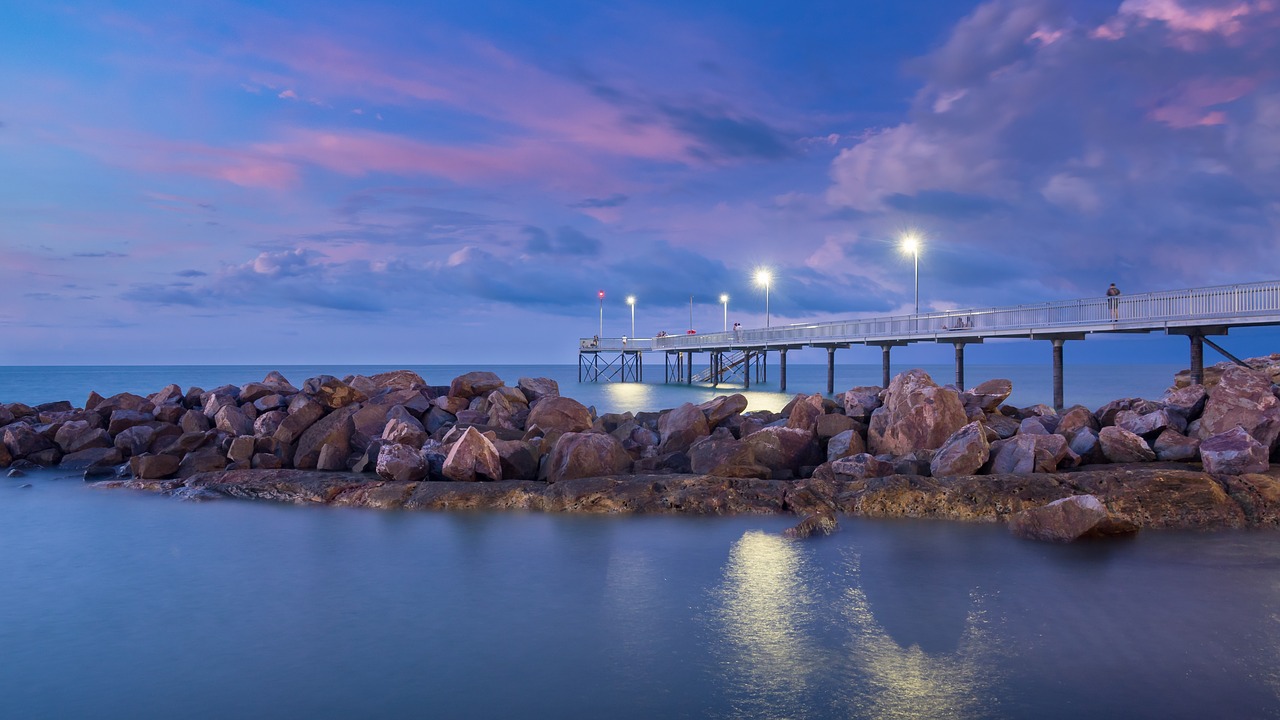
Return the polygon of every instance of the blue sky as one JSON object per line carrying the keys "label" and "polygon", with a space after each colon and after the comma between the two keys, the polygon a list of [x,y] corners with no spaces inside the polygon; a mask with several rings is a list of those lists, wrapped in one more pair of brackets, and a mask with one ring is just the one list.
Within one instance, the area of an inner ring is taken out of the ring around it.
{"label": "blue sky", "polygon": [[[5,3],[0,38],[0,364],[571,362],[577,337],[596,333],[598,289],[606,291],[606,335],[631,332],[626,295],[637,296],[637,333],[686,330],[690,295],[698,329],[720,328],[719,294],[730,294],[730,322],[763,325],[764,297],[749,281],[755,267],[771,266],[773,323],[899,313],[912,307],[912,267],[896,246],[904,231],[924,235],[920,299],[926,308],[980,307],[1098,295],[1113,280],[1128,293],[1274,278],[1280,206],[1280,5],[1272,0],[1073,2],[601,3]],[[1185,339],[1075,343],[1069,353],[1094,361],[1183,361]],[[1035,361],[1048,351],[1034,343],[993,343],[970,351],[974,362]],[[1275,332],[1234,333],[1227,346],[1249,355],[1275,349]],[[949,357],[949,346],[904,351],[926,363]],[[871,349],[850,359],[877,362]]]}

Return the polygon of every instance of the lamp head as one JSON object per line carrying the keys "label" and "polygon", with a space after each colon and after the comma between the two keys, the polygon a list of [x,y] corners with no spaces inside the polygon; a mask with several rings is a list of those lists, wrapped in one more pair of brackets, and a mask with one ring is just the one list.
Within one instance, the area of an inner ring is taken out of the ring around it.
{"label": "lamp head", "polygon": [[598,291],[598,298],[602,300],[605,296],[605,294],[603,290],[599,290],[601,291]]}
{"label": "lamp head", "polygon": [[754,277],[756,283],[767,287],[771,284],[772,276],[771,272],[768,269],[762,268],[757,270]]}
{"label": "lamp head", "polygon": [[630,305],[634,306],[636,302],[636,300],[635,296],[628,296],[626,299],[627,304]]}
{"label": "lamp head", "polygon": [[727,303],[730,297],[726,294],[721,294],[719,299],[721,303]]}
{"label": "lamp head", "polygon": [[920,248],[920,243],[918,238],[914,235],[907,235],[902,240],[902,251],[907,254],[918,256]]}

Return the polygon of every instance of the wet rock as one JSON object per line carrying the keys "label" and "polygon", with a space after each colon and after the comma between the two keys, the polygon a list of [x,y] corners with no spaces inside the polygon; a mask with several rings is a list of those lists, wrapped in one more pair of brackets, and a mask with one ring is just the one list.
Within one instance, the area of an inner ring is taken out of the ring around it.
{"label": "wet rock", "polygon": [[978,422],[971,422],[954,433],[935,453],[930,464],[931,475],[935,477],[942,476],[975,474],[989,460],[990,448],[983,425]]}
{"label": "wet rock", "polygon": [[366,394],[333,376],[321,375],[306,380],[303,385],[302,392],[326,408],[337,410],[356,403],[361,403],[368,399]]}
{"label": "wet rock", "polygon": [[3,428],[3,442],[11,456],[15,459],[31,456],[39,452],[53,448],[55,444],[50,439],[45,437],[26,424],[20,423],[11,423]]}
{"label": "wet rock", "polygon": [[1155,454],[1141,437],[1120,427],[1106,426],[1099,433],[1099,439],[1103,454],[1109,462],[1118,463],[1149,462],[1156,459]]}
{"label": "wet rock", "polygon": [[858,430],[850,429],[837,434],[828,441],[827,450],[827,461],[831,462],[846,457],[865,452],[865,443]]}
{"label": "wet rock", "polygon": [[548,397],[560,397],[560,392],[558,384],[555,380],[547,378],[534,378],[522,377],[517,381],[517,386],[525,396],[531,404]]}
{"label": "wet rock", "polygon": [[877,386],[859,386],[846,391],[842,398],[846,416],[865,422],[877,408],[881,407],[880,395],[883,389]]}
{"label": "wet rock", "polygon": [[544,433],[555,432],[583,432],[589,430],[593,423],[590,412],[584,405],[571,398],[554,396],[546,397],[534,404],[526,421],[526,427],[538,426]]}
{"label": "wet rock", "polygon": [[838,476],[844,476],[850,479],[858,480],[877,477],[886,477],[894,474],[894,468],[892,464],[883,461],[867,453],[854,455],[831,462],[831,471]]}
{"label": "wet rock", "polygon": [[[1266,472],[1269,468],[1269,450],[1242,427],[1237,426],[1226,432],[1211,436],[1202,441],[1200,445],[1200,455],[1205,471],[1214,474],[1235,475]],[[1225,372],[1224,377],[1217,387],[1221,387],[1227,381]]]}
{"label": "wet rock", "polygon": [[215,416],[215,427],[219,430],[233,436],[254,435],[254,422],[245,412],[235,405],[228,405],[221,408]]}
{"label": "wet rock", "polygon": [[130,459],[130,468],[134,477],[141,479],[162,479],[171,477],[178,472],[180,463],[178,458],[168,454],[152,455],[148,454],[135,456]]}
{"label": "wet rock", "polygon": [[977,410],[983,413],[992,413],[1004,403],[1012,393],[1013,388],[1011,380],[1005,379],[992,379],[981,383],[973,388],[960,394],[962,404],[966,410]]}
{"label": "wet rock", "polygon": [[1199,425],[1198,434],[1201,440],[1227,432],[1238,426],[1242,427],[1260,443],[1269,449],[1274,448],[1280,432],[1280,402],[1272,392],[1270,379],[1266,374],[1237,366],[1231,366],[1224,370],[1219,383],[1210,390]]}
{"label": "wet rock", "polygon": [[787,529],[784,534],[787,538],[802,539],[817,535],[830,535],[838,529],[838,524],[834,513],[829,510],[821,510],[805,516],[796,526]]}
{"label": "wet rock", "polygon": [[205,447],[187,454],[180,461],[178,471],[178,477],[187,478],[201,473],[222,470],[227,466],[227,460],[224,454],[214,447]]}
{"label": "wet rock", "polygon": [[304,395],[298,395],[290,404],[288,415],[280,424],[272,436],[284,444],[293,444],[300,438],[302,434],[324,415],[324,406]]}
{"label": "wet rock", "polygon": [[1153,446],[1157,459],[1163,461],[1196,461],[1199,457],[1200,441],[1182,434],[1172,429],[1166,429],[1155,439]]}
{"label": "wet rock", "polygon": [[446,478],[456,481],[471,482],[481,480],[502,481],[501,457],[493,443],[474,428],[467,428],[455,442],[446,457],[442,471]]}
{"label": "wet rock", "polygon": [[298,440],[293,460],[293,467],[300,469],[310,469],[316,467],[322,447],[327,444],[335,446],[345,458],[350,451],[350,443],[353,430],[351,418],[361,407],[357,404],[348,404],[325,416],[306,429]]}
{"label": "wet rock", "polygon": [[[548,458],[547,481],[554,483],[579,478],[613,475],[628,472],[632,462],[622,445],[612,436],[595,433],[565,433],[558,440]],[[703,413],[695,407],[691,406],[701,419]]]}
{"label": "wet rock", "polygon": [[1016,536],[1026,539],[1057,542],[1070,542],[1084,538],[1134,534],[1139,528],[1133,523],[1112,514],[1098,498],[1092,495],[1078,495],[1054,501],[1041,507],[1025,510],[1009,517],[1009,530]]}
{"label": "wet rock", "polygon": [[950,436],[968,422],[957,390],[939,386],[922,370],[910,370],[895,377],[885,395],[884,406],[873,412],[868,430],[868,444],[872,452],[905,455],[920,449],[937,449]]}
{"label": "wet rock", "polygon": [[661,416],[658,425],[658,430],[662,439],[658,450],[660,454],[679,451],[687,451],[695,441],[710,434],[710,428],[702,411],[697,406],[686,403]]}
{"label": "wet rock", "polygon": [[[753,446],[747,442],[720,435],[701,438],[692,444],[687,455],[689,471],[699,474],[739,478],[769,478],[772,469],[756,461]],[[662,457],[678,456],[683,453],[673,453]]]}
{"label": "wet rock", "polygon": [[725,396],[720,396],[698,406],[704,414],[709,428],[714,429],[728,419],[745,411],[748,403],[746,397],[740,394]]}
{"label": "wet rock", "polygon": [[469,399],[486,395],[505,383],[494,373],[485,371],[476,371],[464,374],[453,379],[448,392],[449,396]]}

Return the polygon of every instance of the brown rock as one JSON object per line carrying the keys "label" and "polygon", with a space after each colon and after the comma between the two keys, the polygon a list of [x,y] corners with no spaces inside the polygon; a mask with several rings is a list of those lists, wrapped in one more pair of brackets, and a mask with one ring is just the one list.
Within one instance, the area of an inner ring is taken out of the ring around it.
{"label": "brown rock", "polygon": [[933,477],[975,474],[988,461],[990,454],[990,448],[984,427],[978,422],[970,422],[947,439],[934,455],[929,466]]}
{"label": "brown rock", "polygon": [[185,411],[180,418],[178,423],[183,432],[203,432],[211,429],[212,424],[207,416],[203,412],[193,409]]}
{"label": "brown rock", "polygon": [[[321,375],[304,381],[302,392],[327,408],[336,410],[357,403],[361,403],[368,399],[366,394],[333,376]],[[293,412],[291,407],[291,416]]]}
{"label": "brown rock", "polygon": [[130,461],[130,468],[134,476],[140,479],[162,479],[171,477],[179,471],[179,459],[171,455],[162,454],[160,455],[142,455],[134,456]]}
{"label": "brown rock", "polygon": [[1078,495],[1054,501],[1041,507],[1022,511],[1010,517],[1009,528],[1014,535],[1026,539],[1059,542],[1071,542],[1082,538],[1132,534],[1138,531],[1137,525],[1110,513],[1100,500],[1092,495]]}
{"label": "brown rock", "polygon": [[107,417],[117,410],[144,411],[149,412],[152,408],[150,401],[145,398],[132,393],[125,392],[114,395],[98,403],[93,409],[100,414]]}
{"label": "brown rock", "polygon": [[18,459],[31,456],[38,452],[54,448],[54,443],[24,423],[11,423],[3,428],[3,442],[13,459]]}
{"label": "brown rock", "polygon": [[5,468],[10,466],[14,459],[12,455],[4,444],[0,442],[0,468]]}
{"label": "brown rock", "polygon": [[479,396],[484,396],[505,384],[495,373],[484,371],[473,371],[455,378],[451,381],[448,396],[470,399]]}
{"label": "brown rock", "polygon": [[[553,483],[579,478],[607,476],[629,472],[632,460],[620,443],[610,435],[594,433],[566,433],[559,438],[547,460],[547,481]],[[689,404],[701,419],[703,413],[695,407]]]}
{"label": "brown rock", "polygon": [[1160,401],[1165,408],[1180,415],[1186,420],[1190,420],[1200,416],[1203,411],[1208,395],[1204,386],[1196,384],[1183,387],[1170,389]]}
{"label": "brown rock", "polygon": [[277,455],[270,453],[255,453],[251,460],[251,467],[255,469],[278,469],[283,467],[283,461]]}
{"label": "brown rock", "polygon": [[873,412],[868,431],[868,444],[872,452],[905,455],[919,449],[936,449],[957,430],[967,424],[966,415],[958,393],[952,388],[938,387],[923,370],[910,370],[895,377],[886,393],[884,406]]}
{"label": "brown rock", "polygon": [[469,404],[469,400],[464,398],[451,396],[438,397],[431,401],[432,405],[441,410],[451,415],[455,415],[459,412],[468,408]]}
{"label": "brown rock", "polygon": [[[662,439],[658,450],[659,454],[680,451],[687,451],[696,440],[711,433],[704,414],[698,407],[688,402],[660,416],[658,430]],[[534,423],[531,415],[530,424]]]}
{"label": "brown rock", "polygon": [[259,437],[269,437],[273,436],[283,422],[289,416],[284,410],[273,410],[265,412],[258,417],[254,422],[253,434]]}
{"label": "brown rock", "polygon": [[[357,404],[347,404],[325,416],[306,429],[298,440],[293,460],[294,467],[300,469],[310,469],[316,467],[322,447],[327,444],[335,446],[342,454],[344,458],[350,453],[350,442],[353,429],[351,418],[361,407]],[[286,425],[282,423],[281,430]]]}
{"label": "brown rock", "polygon": [[816,434],[820,440],[828,440],[848,430],[861,430],[861,425],[855,420],[845,415],[837,413],[831,413],[819,416],[815,426]]}
{"label": "brown rock", "polygon": [[842,398],[846,416],[865,422],[871,415],[873,411],[882,406],[880,395],[884,389],[877,386],[859,386],[846,391]]}
{"label": "brown rock", "polygon": [[1157,459],[1163,461],[1196,461],[1199,457],[1200,441],[1186,436],[1172,429],[1166,429],[1155,439],[1153,446]]}
{"label": "brown rock", "polygon": [[984,382],[967,391],[961,393],[961,400],[964,407],[979,410],[984,413],[992,413],[1004,403],[1012,393],[1012,382],[1007,379],[992,379]]}
{"label": "brown rock", "polygon": [[215,471],[224,469],[227,465],[227,458],[214,447],[206,447],[187,454],[180,460],[177,477],[186,478],[202,473]]}
{"label": "brown rock", "polygon": [[767,427],[745,438],[744,442],[751,446],[755,461],[773,470],[790,470],[796,473],[802,465],[817,464],[818,448],[812,429],[787,427]]}
{"label": "brown rock", "polygon": [[336,445],[326,443],[321,448],[316,465],[316,470],[327,471],[343,471],[347,470],[348,450]]}
{"label": "brown rock", "polygon": [[1225,433],[1238,426],[1243,428],[1269,450],[1275,447],[1277,438],[1280,434],[1280,402],[1272,392],[1270,379],[1266,374],[1237,366],[1231,366],[1224,370],[1218,384],[1210,390],[1200,421],[1198,433],[1202,440],[1214,435]]}
{"label": "brown rock", "polygon": [[787,427],[803,430],[810,433],[816,433],[816,428],[818,421],[825,413],[822,394],[813,394],[808,396],[799,395],[792,407],[788,418]]}
{"label": "brown rock", "polygon": [[493,443],[499,455],[501,467],[502,477],[508,480],[536,480],[539,468],[540,453],[533,442],[522,440],[498,440]]}
{"label": "brown rock", "polygon": [[1083,427],[1075,430],[1072,434],[1069,441],[1069,447],[1080,459],[1080,464],[1094,464],[1108,462],[1102,450],[1098,431],[1088,427]]}
{"label": "brown rock", "polygon": [[233,439],[227,454],[229,461],[240,463],[250,462],[255,452],[256,446],[256,441],[254,437],[247,435],[242,435]]}
{"label": "brown rock", "polygon": [[[722,477],[751,478],[769,478],[771,469],[756,461],[753,448],[749,443],[718,435],[701,438],[694,442],[687,454],[690,471],[700,474]],[[673,453],[659,457],[668,458],[681,453]]]}
{"label": "brown rock", "polygon": [[408,390],[419,391],[430,387],[422,377],[414,372],[406,370],[393,371],[375,374],[369,378],[379,391],[396,390]]}
{"label": "brown rock", "polygon": [[92,426],[86,421],[70,421],[62,424],[55,436],[55,441],[64,453],[70,454],[94,448],[108,448],[113,447],[112,439],[106,431]]}
{"label": "brown rock", "polygon": [[215,426],[218,430],[234,436],[254,435],[254,420],[250,419],[242,409],[235,405],[225,405],[215,415]]}
{"label": "brown rock", "polygon": [[241,386],[238,398],[238,402],[244,402],[255,403],[260,399],[270,396],[279,394],[274,386],[263,383],[251,382]]}
{"label": "brown rock", "polygon": [[747,399],[741,393],[727,396],[719,396],[698,406],[703,412],[710,429],[714,429],[726,420],[745,411],[748,404]]}
{"label": "brown rock", "polygon": [[107,431],[113,437],[128,428],[149,423],[154,420],[154,416],[148,412],[147,413],[124,409],[114,411],[110,415],[110,419]]}
{"label": "brown rock", "polygon": [[1099,434],[1099,439],[1103,454],[1108,461],[1115,463],[1150,462],[1156,459],[1155,454],[1141,437],[1122,428],[1113,426],[1103,427]]}
{"label": "brown rock", "polygon": [[[1226,432],[1211,436],[1202,441],[1200,445],[1200,455],[1206,472],[1227,475],[1239,475],[1249,473],[1262,473],[1269,469],[1269,450],[1243,428],[1238,426]],[[1224,377],[1217,387],[1222,387],[1227,381],[1225,371]]]}
{"label": "brown rock", "polygon": [[115,447],[97,447],[66,454],[61,458],[60,467],[67,470],[87,470],[86,478],[98,477],[111,474],[111,469],[124,462],[123,454]]}
{"label": "brown rock", "polygon": [[297,441],[305,431],[324,415],[324,406],[304,395],[300,395],[291,402],[288,415],[280,424],[272,436],[284,444],[291,444]]}
{"label": "brown rock", "polygon": [[[831,462],[846,457],[865,452],[865,443],[858,430],[850,429],[837,434],[828,441],[827,450],[827,461]],[[826,417],[836,417],[834,414]]]}
{"label": "brown rock", "polygon": [[850,479],[859,480],[870,478],[886,477],[894,474],[894,468],[892,464],[882,461],[867,453],[854,455],[831,462],[831,470],[838,476],[846,476]]}
{"label": "brown rock", "polygon": [[542,399],[533,405],[526,423],[527,427],[539,426],[546,434],[554,431],[563,432],[585,432],[593,426],[590,411],[582,404],[571,398],[555,396]]}
{"label": "brown rock", "polygon": [[1130,432],[1145,437],[1154,437],[1169,427],[1181,433],[1186,427],[1186,422],[1184,418],[1163,408],[1142,414],[1138,414],[1131,411],[1121,411],[1116,414],[1114,424]]}
{"label": "brown rock", "polygon": [[1019,421],[1013,418],[998,413],[987,415],[980,420],[989,431],[988,436],[994,434],[997,439],[1006,439],[1015,436],[1019,431],[1021,426]]}
{"label": "brown rock", "polygon": [[444,477],[457,481],[470,482],[481,480],[502,481],[501,457],[493,443],[474,428],[467,428],[453,445],[446,457],[443,468]]}
{"label": "brown rock", "polygon": [[388,443],[409,445],[421,449],[428,439],[428,434],[422,424],[401,406],[393,406],[390,412],[386,413],[387,419],[381,438]]}
{"label": "brown rock", "polygon": [[1090,428],[1096,432],[1101,427],[1097,420],[1089,409],[1082,406],[1075,406],[1061,413],[1057,426],[1054,431],[1070,440],[1075,432],[1081,428]]}
{"label": "brown rock", "polygon": [[808,538],[816,534],[829,535],[839,529],[835,514],[828,509],[824,509],[807,515],[796,526],[787,529],[784,533],[786,537],[798,539]]}
{"label": "brown rock", "polygon": [[546,378],[531,378],[523,377],[518,379],[518,386],[531,404],[544,398],[553,397],[558,397],[560,393],[558,383],[554,380]]}

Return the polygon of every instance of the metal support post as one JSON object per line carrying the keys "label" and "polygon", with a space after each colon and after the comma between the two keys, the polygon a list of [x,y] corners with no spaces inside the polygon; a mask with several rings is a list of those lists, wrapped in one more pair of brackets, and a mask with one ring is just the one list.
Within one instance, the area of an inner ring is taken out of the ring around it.
{"label": "metal support post", "polygon": [[827,347],[827,394],[830,395],[834,393],[835,350],[837,349],[833,346]]}
{"label": "metal support post", "polygon": [[958,342],[954,344],[955,352],[955,380],[957,389],[962,391],[965,389],[964,366],[964,343]]}
{"label": "metal support post", "polygon": [[1059,338],[1055,338],[1051,340],[1053,348],[1053,397],[1054,409],[1059,411],[1063,409],[1064,405],[1063,378],[1063,347],[1066,340]]}
{"label": "metal support post", "polygon": [[1203,336],[1198,334],[1189,334],[1190,346],[1190,366],[1191,380],[1192,384],[1203,384],[1204,367],[1203,358]]}
{"label": "metal support post", "polygon": [[787,378],[787,348],[784,347],[779,350],[779,369],[780,385],[779,392],[786,392]]}

